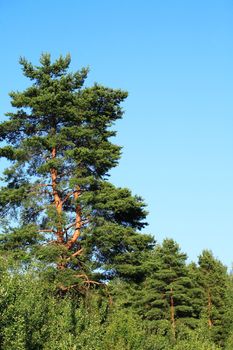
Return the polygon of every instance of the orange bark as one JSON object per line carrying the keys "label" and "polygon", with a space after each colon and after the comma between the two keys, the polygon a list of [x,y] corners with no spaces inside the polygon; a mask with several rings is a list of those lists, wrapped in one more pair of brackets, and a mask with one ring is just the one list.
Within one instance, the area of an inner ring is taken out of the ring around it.
{"label": "orange bark", "polygon": [[173,288],[171,288],[170,303],[170,315],[171,319],[172,331],[174,338],[175,336],[175,312],[174,305],[173,292]]}
{"label": "orange bark", "polygon": [[[51,173],[52,185],[53,195],[54,201],[59,219],[60,220],[62,212],[62,201],[57,190],[57,169],[53,168],[51,168],[50,173]],[[59,243],[63,243],[64,241],[63,232],[61,222],[58,224],[57,233],[56,231],[57,238],[57,242]],[[56,149],[57,148],[53,147],[52,152],[52,157],[53,159],[56,158]]]}
{"label": "orange bark", "polygon": [[[75,230],[72,237],[71,238],[67,243],[67,245],[68,249],[70,249],[78,239],[81,233],[82,221],[82,216],[81,207],[79,204],[76,204],[76,213],[75,222],[74,227],[75,225]],[[79,198],[81,192],[79,187],[77,187],[77,188],[74,192],[74,198],[76,202],[77,203],[77,201]]]}
{"label": "orange bark", "polygon": [[[68,194],[63,201],[57,189],[57,179],[58,175],[57,170],[58,169],[52,168],[50,170],[52,182],[51,187],[52,185],[52,192],[56,209],[58,215],[59,221],[58,226],[56,231],[57,241],[59,243],[64,244],[64,233],[67,232],[67,228],[63,230],[61,221],[61,217],[63,208],[63,204],[72,194],[76,202],[76,207],[75,212],[76,210],[75,220],[74,224],[71,224],[68,228],[74,227],[74,232],[71,238],[67,241],[66,246],[70,250],[78,239],[81,233],[82,221],[82,217],[81,206],[77,202],[81,193],[79,185],[73,192],[68,193]],[[56,153],[56,147],[52,147],[52,159],[56,158],[57,151]],[[82,254],[83,249],[80,248],[78,252],[74,253],[73,257]]]}
{"label": "orange bark", "polygon": [[213,325],[213,323],[211,317],[212,306],[211,295],[209,287],[207,292],[208,298],[208,325],[210,329]]}

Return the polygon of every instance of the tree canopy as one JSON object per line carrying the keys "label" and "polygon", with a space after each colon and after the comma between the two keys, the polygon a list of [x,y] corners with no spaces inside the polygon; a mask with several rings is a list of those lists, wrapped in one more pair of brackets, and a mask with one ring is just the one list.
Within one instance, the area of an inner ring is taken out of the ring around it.
{"label": "tree canopy", "polygon": [[145,205],[139,196],[133,196],[129,189],[116,187],[108,181],[109,170],[117,165],[122,148],[112,142],[112,138],[116,133],[113,129],[114,122],[122,117],[123,112],[120,104],[127,96],[126,92],[109,88],[96,84],[88,88],[84,84],[89,70],[85,68],[73,73],[68,72],[71,56],[61,57],[52,64],[50,54],[42,54],[39,66],[34,66],[24,58],[20,58],[23,74],[31,80],[31,85],[23,91],[10,93],[11,101],[14,111],[7,114],[8,119],[0,124],[0,140],[4,142],[0,150],[0,155],[12,163],[5,171],[3,180],[6,185],[0,189],[0,207],[3,217],[8,220],[1,238],[2,250],[11,251],[25,261],[33,257],[51,263],[55,262],[61,271],[68,268],[76,271],[73,284],[78,283],[80,279],[87,284],[92,280],[99,281],[117,275],[137,275],[140,268],[139,254],[152,246],[154,240],[149,236],[137,233],[146,225],[146,216]]}
{"label": "tree canopy", "polygon": [[173,239],[166,239],[157,245],[153,237],[142,232],[146,225],[146,207],[141,197],[133,195],[129,189],[117,187],[108,180],[112,168],[117,166],[121,153],[121,147],[112,141],[115,134],[114,123],[123,116],[122,103],[128,95],[125,91],[113,89],[96,84],[90,87],[85,85],[88,69],[84,68],[73,73],[69,71],[71,56],[60,57],[52,63],[50,54],[42,54],[38,67],[22,57],[20,63],[24,74],[29,80],[29,86],[23,91],[10,93],[13,112],[6,113],[7,119],[0,123],[0,157],[5,157],[9,164],[3,172],[0,191],[0,211],[1,215],[0,244],[0,350],[64,350],[110,350],[231,350],[233,342],[233,305],[232,301],[233,291],[232,275],[228,274],[224,265],[207,250],[203,251],[197,263],[187,263],[187,256]]}

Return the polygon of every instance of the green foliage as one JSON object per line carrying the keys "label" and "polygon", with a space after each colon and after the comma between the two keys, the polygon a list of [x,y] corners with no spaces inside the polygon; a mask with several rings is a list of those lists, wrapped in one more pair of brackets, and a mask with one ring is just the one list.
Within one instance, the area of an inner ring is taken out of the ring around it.
{"label": "green foliage", "polygon": [[[44,265],[36,265],[24,270],[2,259],[1,263],[0,280],[0,349],[45,350],[65,349],[78,350],[107,350],[111,349],[121,350],[125,349],[130,350],[195,350],[218,350],[223,349],[223,341],[220,348],[218,342],[214,344],[213,331],[208,326],[205,315],[196,322],[196,326],[193,330],[182,318],[176,317],[176,337],[174,338],[170,321],[166,315],[151,326],[145,318],[140,316],[141,312],[135,301],[135,295],[140,296],[144,282],[141,282],[140,293],[135,292],[139,285],[135,283],[123,281],[119,279],[111,282],[106,292],[101,295],[100,290],[91,290],[82,297],[72,289],[68,292],[63,293],[57,289],[58,282],[56,273]],[[225,350],[230,350],[232,345],[232,332],[230,323],[232,312],[232,301],[230,297],[232,292],[231,280],[229,277],[228,284],[229,299],[225,313],[225,324],[228,328],[228,338],[225,342]],[[132,293],[132,298],[129,298],[129,293]]]}
{"label": "green foliage", "polygon": [[[0,150],[0,156],[9,160],[12,164],[4,172],[3,180],[5,184],[0,190],[0,211],[6,222],[0,238],[0,249],[10,255],[14,250],[14,257],[25,263],[36,259],[75,271],[75,276],[85,276],[90,280],[99,276],[98,281],[109,280],[115,276],[136,279],[140,273],[141,259],[141,252],[152,249],[154,238],[138,233],[145,225],[146,212],[143,200],[138,196],[133,196],[128,189],[116,187],[107,181],[109,171],[118,164],[121,147],[112,143],[112,138],[117,133],[113,130],[114,122],[122,117],[123,113],[120,105],[128,95],[125,91],[107,88],[98,84],[86,88],[84,84],[89,70],[85,68],[73,73],[69,73],[70,56],[60,57],[53,63],[49,54],[42,54],[39,66],[35,66],[24,58],[19,59],[24,75],[31,80],[31,86],[21,92],[11,92],[10,96],[14,111],[7,114],[8,119],[0,124],[0,141],[4,142]],[[75,284],[79,285],[78,277]]]}
{"label": "green foliage", "polygon": [[11,164],[3,173],[0,195],[1,232],[0,239],[0,350],[214,350],[231,350],[233,346],[233,283],[224,266],[208,250],[202,253],[197,264],[186,264],[187,257],[173,239],[167,239],[161,244],[154,247],[154,240],[151,236],[139,233],[146,225],[146,214],[145,205],[141,197],[132,195],[131,190],[116,187],[107,181],[111,169],[117,165],[120,157],[121,147],[112,142],[114,122],[123,116],[121,104],[127,96],[126,92],[95,84],[91,88],[84,85],[89,70],[85,68],[73,73],[69,72],[70,56],[61,57],[53,63],[49,54],[42,54],[39,66],[35,66],[24,58],[19,59],[24,74],[32,83],[25,91],[10,93],[13,112],[7,113],[8,119],[0,124],[0,157],[5,157]]}
{"label": "green foliage", "polygon": [[167,320],[168,330],[171,326],[175,328],[176,319],[182,320],[187,323],[190,322],[190,319],[193,315],[192,302],[190,295],[190,290],[192,287],[192,282],[188,274],[188,271],[186,265],[186,255],[181,252],[179,247],[172,239],[166,239],[161,246],[157,246],[149,258],[151,266],[150,270],[141,288],[140,308],[143,318],[149,322],[147,326],[156,329],[159,320]]}
{"label": "green foliage", "polygon": [[226,336],[225,321],[224,321],[226,309],[227,301],[227,293],[226,295],[227,287],[227,272],[226,268],[220,261],[216,259],[210,251],[204,250],[199,258],[199,274],[200,272],[199,281],[201,288],[202,286],[203,295],[202,299],[203,305],[202,313],[205,315],[206,319],[211,329],[212,336],[214,340],[223,345],[224,340]]}
{"label": "green foliage", "polygon": [[104,349],[123,350],[125,349],[130,350],[135,350],[143,348],[145,344],[145,333],[141,326],[140,319],[137,315],[129,312],[125,312],[125,310],[117,310],[111,314],[107,324],[106,331],[103,343],[104,345]]}
{"label": "green foliage", "polygon": [[232,323],[233,317],[233,278],[232,273],[227,277],[226,298],[225,309],[223,321],[224,332],[226,335],[226,349],[229,350],[233,348],[233,321]]}

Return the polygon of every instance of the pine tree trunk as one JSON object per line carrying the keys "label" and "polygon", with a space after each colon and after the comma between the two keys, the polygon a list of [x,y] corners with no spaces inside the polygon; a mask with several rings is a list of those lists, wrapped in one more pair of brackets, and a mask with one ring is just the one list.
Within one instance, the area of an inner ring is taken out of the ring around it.
{"label": "pine tree trunk", "polygon": [[209,287],[207,292],[208,300],[208,325],[210,329],[213,325],[212,319],[211,319],[212,303],[210,289]]}
{"label": "pine tree trunk", "polygon": [[[62,209],[62,199],[61,199],[57,190],[57,171],[55,168],[51,168],[50,173],[51,173],[52,185],[53,194],[54,200],[54,204],[55,204],[59,220],[59,221],[56,234],[57,236],[57,242],[60,243],[64,243],[64,239],[61,221]],[[57,148],[53,147],[52,152],[52,159],[56,158],[56,149]]]}
{"label": "pine tree trunk", "polygon": [[170,303],[170,313],[171,323],[172,329],[172,333],[174,337],[174,339],[176,334],[175,317],[174,301],[173,294],[173,289],[171,286]]}
{"label": "pine tree trunk", "polygon": [[[55,168],[51,168],[50,172],[51,174],[52,184],[52,188],[53,192],[54,202],[58,216],[58,220],[59,220],[57,229],[56,233],[57,237],[57,242],[60,244],[65,244],[64,239],[64,231],[62,225],[61,218],[63,207],[63,203],[65,200],[63,201],[59,194],[57,190],[57,171]],[[66,243],[66,248],[71,249],[78,239],[80,235],[81,231],[82,223],[82,217],[81,206],[78,204],[76,204],[76,210],[75,221],[74,225],[75,229],[73,234],[71,238]],[[77,187],[73,193],[75,201],[77,202],[81,193],[80,187],[78,185]],[[52,159],[56,158],[56,149],[55,146],[52,150]],[[81,254],[83,250],[81,248],[71,256],[77,256]],[[58,268],[62,269],[66,266],[64,265],[66,264],[62,263],[58,265]]]}
{"label": "pine tree trunk", "polygon": [[[80,204],[77,203],[78,200],[81,193],[80,187],[78,186],[74,192],[74,198],[76,202],[76,208],[75,225],[75,229],[74,233],[72,237],[67,243],[68,250],[69,249],[70,249],[78,239],[81,233],[82,221],[82,213]],[[79,252],[81,251],[80,249]]]}

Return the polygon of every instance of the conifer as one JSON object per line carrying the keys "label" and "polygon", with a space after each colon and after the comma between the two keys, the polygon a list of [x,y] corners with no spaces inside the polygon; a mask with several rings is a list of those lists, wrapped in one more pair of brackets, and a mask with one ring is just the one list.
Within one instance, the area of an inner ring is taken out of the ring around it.
{"label": "conifer", "polygon": [[206,318],[206,322],[212,334],[213,339],[221,344],[222,344],[225,338],[227,330],[224,329],[224,322],[226,309],[227,299],[227,284],[228,286],[227,270],[225,266],[217,259],[213,256],[212,252],[208,250],[204,250],[200,256],[198,261],[199,267],[200,277],[199,279],[203,294],[202,299],[202,310],[203,314]]}
{"label": "conifer", "polygon": [[192,316],[193,310],[192,305],[192,301],[189,290],[192,286],[192,282],[188,274],[186,263],[187,255],[181,252],[177,243],[171,239],[165,239],[162,244],[157,246],[151,255],[151,271],[148,275],[143,284],[142,290],[141,307],[141,313],[144,319],[149,321],[150,328],[162,328],[166,321],[174,336],[176,335],[176,328],[177,320],[189,323],[189,320]]}
{"label": "conifer", "polygon": [[19,59],[24,75],[31,80],[32,84],[22,92],[10,92],[11,102],[15,110],[7,114],[8,119],[0,124],[1,157],[5,157],[11,164],[4,172],[3,180],[5,185],[0,189],[0,208],[1,216],[4,220],[4,227],[1,237],[1,249],[8,254],[12,253],[15,259],[21,259],[25,263],[33,259],[40,260],[52,267],[56,265],[67,285],[79,285],[88,286],[92,283],[99,283],[114,276],[130,277],[134,278],[140,271],[140,256],[143,251],[149,249],[153,243],[152,237],[138,233],[146,224],[146,214],[145,205],[140,196],[133,196],[129,189],[116,187],[108,181],[109,171],[118,164],[121,148],[110,140],[116,133],[113,129],[114,122],[122,117],[123,112],[120,104],[128,96],[125,91],[108,88],[95,83],[92,87],[83,86],[89,70],[85,68],[73,73],[68,71],[71,59],[69,55],[59,58],[52,64],[50,54],[42,54],[39,66],[35,66],[24,58]]}

